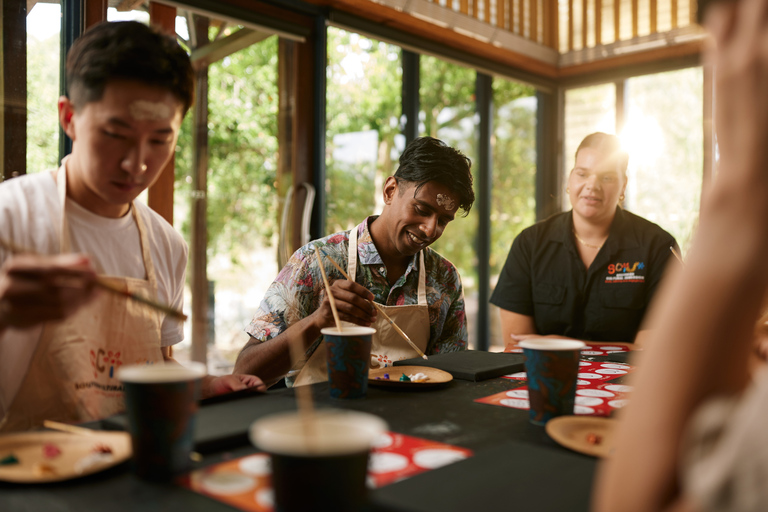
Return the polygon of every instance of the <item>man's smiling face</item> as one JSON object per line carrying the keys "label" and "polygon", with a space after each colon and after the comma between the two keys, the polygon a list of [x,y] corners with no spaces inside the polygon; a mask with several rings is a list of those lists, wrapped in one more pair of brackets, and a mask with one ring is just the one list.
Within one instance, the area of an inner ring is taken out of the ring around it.
{"label": "man's smiling face", "polygon": [[380,251],[391,251],[391,256],[411,257],[440,238],[449,222],[453,221],[458,208],[458,197],[446,186],[435,181],[430,181],[417,188],[416,183],[389,177],[384,186],[384,196],[388,211],[386,217],[388,237],[385,241],[376,242]]}

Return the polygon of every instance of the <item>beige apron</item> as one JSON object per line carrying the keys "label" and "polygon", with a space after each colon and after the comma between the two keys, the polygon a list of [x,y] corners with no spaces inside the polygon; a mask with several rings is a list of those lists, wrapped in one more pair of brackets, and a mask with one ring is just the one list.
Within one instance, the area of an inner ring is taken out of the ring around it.
{"label": "beige apron", "polygon": [[[424,353],[430,337],[430,328],[429,313],[426,295],[426,276],[423,251],[419,254],[418,295],[418,303],[413,305],[380,306],[386,313],[409,337]],[[394,361],[418,357],[417,353],[392,327],[380,312],[372,326],[377,330],[372,339],[371,360],[371,368],[390,366]],[[318,346],[302,369],[295,381],[295,385],[303,385],[327,380],[327,371],[325,341]],[[357,240],[358,226],[350,232],[347,272],[349,276],[356,276],[358,255],[357,248]]]}
{"label": "beige apron", "polygon": [[[122,387],[116,377],[116,371],[121,365],[138,363],[155,364],[164,360],[160,349],[162,314],[116,294],[102,292],[99,297],[82,307],[73,315],[62,321],[46,323],[24,379],[0,426],[0,431],[18,431],[40,426],[45,419],[69,422],[91,421],[121,412],[124,408]],[[131,212],[138,228],[147,280],[114,276],[103,278],[129,292],[155,298],[157,294],[157,282],[144,223],[132,203]],[[66,214],[66,169],[62,164],[57,175],[61,214],[60,253],[72,251]]]}

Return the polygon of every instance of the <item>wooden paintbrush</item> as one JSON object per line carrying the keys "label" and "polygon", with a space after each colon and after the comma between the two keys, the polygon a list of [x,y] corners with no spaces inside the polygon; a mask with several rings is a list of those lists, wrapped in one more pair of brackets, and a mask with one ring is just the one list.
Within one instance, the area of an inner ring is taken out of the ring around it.
{"label": "wooden paintbrush", "polygon": [[[131,293],[106,281],[103,276],[97,276],[95,284],[100,288],[146,305],[150,307],[163,312],[172,317],[182,320],[186,320],[188,316],[170,306],[136,294]],[[13,243],[0,238],[0,247],[4,248],[13,254],[37,254],[36,252],[19,246]]]}

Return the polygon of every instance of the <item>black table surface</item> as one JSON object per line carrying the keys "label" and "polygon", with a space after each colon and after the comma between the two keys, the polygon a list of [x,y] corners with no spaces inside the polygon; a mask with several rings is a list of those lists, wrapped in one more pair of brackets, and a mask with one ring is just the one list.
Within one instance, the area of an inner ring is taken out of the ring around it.
{"label": "black table surface", "polygon": [[[527,411],[473,402],[477,399],[524,385],[523,381],[495,378],[486,381],[472,382],[455,379],[442,387],[421,390],[369,387],[367,397],[356,400],[336,400],[329,398],[328,383],[313,384],[312,390],[317,408],[330,407],[368,412],[385,418],[391,431],[473,449],[474,455],[460,462],[426,472],[372,491],[371,511],[457,511],[503,509],[547,511],[588,511],[590,490],[597,459],[566,450],[550,439],[543,428],[529,423]],[[232,507],[173,484],[156,484],[143,481],[132,475],[128,462],[100,473],[59,483],[28,485],[0,483],[0,511],[111,511],[234,511]],[[198,415],[197,448],[204,458],[194,464],[194,469],[257,452],[247,439],[248,428],[253,421],[271,413],[296,409],[294,389],[281,389],[263,394],[247,395],[202,406]],[[98,428],[120,428],[125,422],[120,416],[90,426]]]}

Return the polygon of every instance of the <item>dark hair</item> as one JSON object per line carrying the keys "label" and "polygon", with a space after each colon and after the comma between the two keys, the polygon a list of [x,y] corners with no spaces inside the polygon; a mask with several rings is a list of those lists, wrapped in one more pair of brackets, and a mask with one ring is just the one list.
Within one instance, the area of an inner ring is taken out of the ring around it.
{"label": "dark hair", "polygon": [[141,23],[133,21],[99,23],[88,30],[74,42],[67,56],[66,75],[68,96],[76,108],[101,99],[108,82],[115,79],[134,80],[148,85],[166,88],[179,99],[183,106],[184,115],[193,102],[194,84],[194,74],[189,56],[173,38]]}
{"label": "dark hair", "polygon": [[591,148],[599,151],[610,158],[616,158],[623,174],[626,175],[629,157],[628,153],[622,149],[620,139],[616,135],[608,134],[601,132],[597,132],[589,135],[584,138],[578,147],[575,156],[584,148]]}
{"label": "dark hair", "polygon": [[465,217],[469,212],[475,199],[472,186],[473,180],[471,172],[471,160],[458,150],[447,145],[441,140],[431,137],[421,137],[414,140],[406,147],[399,160],[399,166],[394,176],[398,181],[403,180],[416,183],[416,191],[428,182],[435,181],[446,186],[454,193],[459,196],[459,207],[463,210]]}

